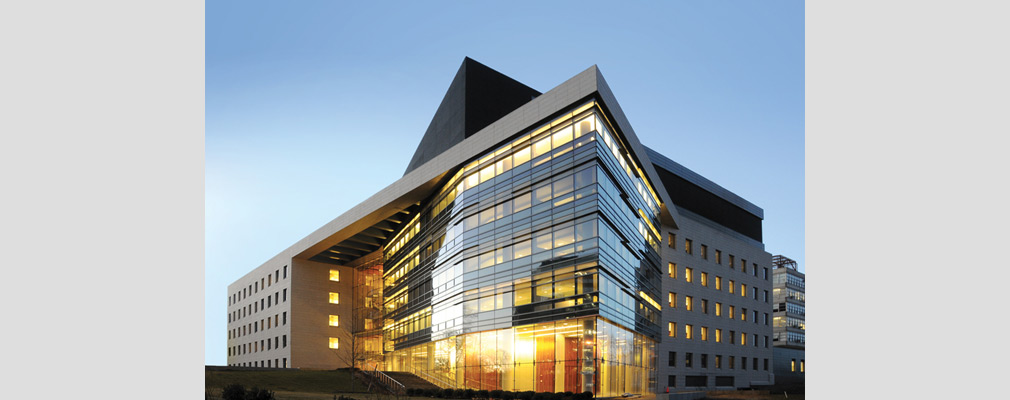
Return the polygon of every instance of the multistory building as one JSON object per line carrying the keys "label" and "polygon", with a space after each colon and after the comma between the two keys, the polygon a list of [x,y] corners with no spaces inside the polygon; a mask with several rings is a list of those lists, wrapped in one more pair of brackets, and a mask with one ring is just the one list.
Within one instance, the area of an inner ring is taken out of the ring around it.
{"label": "multistory building", "polygon": [[773,259],[774,323],[774,331],[773,335],[776,383],[780,387],[803,386],[805,373],[805,274],[798,271],[797,262],[782,255],[775,255]]}
{"label": "multistory building", "polygon": [[265,367],[330,368],[348,367],[410,372],[442,387],[545,392],[592,392],[598,396],[767,385],[775,381],[771,373],[771,257],[761,241],[762,209],[641,144],[599,70],[594,66],[543,94],[467,57],[453,79],[403,177],[298,242],[229,286],[228,365]]}

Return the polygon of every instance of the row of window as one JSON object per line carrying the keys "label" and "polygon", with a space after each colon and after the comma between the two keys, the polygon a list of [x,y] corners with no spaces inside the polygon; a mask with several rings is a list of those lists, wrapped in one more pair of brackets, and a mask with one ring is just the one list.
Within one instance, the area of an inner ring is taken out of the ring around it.
{"label": "row of window", "polygon": [[[755,263],[751,264],[750,272],[754,277],[758,277],[759,269],[762,271],[762,276],[764,280],[769,280],[769,269],[766,267],[760,267]],[[685,238],[684,249],[687,254],[693,255],[694,249],[693,240]],[[700,247],[700,255],[702,259],[709,260],[708,245],[701,244]],[[676,234],[672,233],[668,233],[668,247],[676,249]],[[741,273],[748,273],[748,264],[746,259],[741,258],[739,264]],[[730,268],[735,270],[737,264],[734,255],[729,254],[727,264]],[[722,250],[715,250],[714,259],[715,263],[722,265]]]}
{"label": "row of window", "polygon": [[275,274],[268,274],[259,281],[254,283],[243,289],[229,296],[229,306],[238,302],[258,292],[261,288],[265,290],[275,282],[279,282],[282,278],[281,273],[283,269],[283,279],[287,279],[287,265],[282,268],[275,271]]}
{"label": "row of window", "polygon": [[[805,360],[800,358],[799,363],[799,372],[803,373],[804,371],[805,373]],[[797,370],[797,364],[796,359],[791,359],[791,372],[796,372]]]}
{"label": "row of window", "polygon": [[[695,277],[694,269],[690,267],[685,267],[683,275],[685,282],[691,283],[695,281]],[[674,279],[678,279],[678,267],[676,263],[668,262],[668,276]],[[700,272],[700,284],[704,287],[710,287],[709,273],[705,272]],[[715,290],[723,291],[723,278],[719,275],[715,276],[714,285]],[[740,282],[738,291],[742,297],[748,297],[748,288],[746,284]],[[728,280],[726,287],[729,293],[734,294],[737,286],[735,280]],[[758,290],[752,287],[751,293],[753,300],[758,300]],[[763,299],[767,304],[770,300],[768,290],[763,290]]]}
{"label": "row of window", "polygon": [[[684,296],[684,308],[688,311],[694,311],[695,307],[694,296]],[[678,299],[677,301],[678,294],[674,292],[668,292],[668,306],[671,308],[677,308]],[[736,319],[736,306],[730,305],[726,307],[728,319]],[[724,308],[722,303],[716,301],[714,309],[714,316],[722,316]],[[701,299],[701,311],[705,314],[709,314],[709,301],[706,299]],[[740,317],[741,321],[747,321],[747,308],[741,308]],[[754,323],[758,323],[758,317],[759,315],[757,310],[752,310],[752,319]],[[769,313],[763,313],[764,319],[764,324],[768,326],[769,320]]]}
{"label": "row of window", "polygon": [[266,351],[276,349],[286,348],[288,344],[286,335],[280,335],[273,338],[262,339],[258,341],[228,347],[228,356],[234,356],[257,353],[261,351]]}
{"label": "row of window", "polygon": [[286,288],[281,291],[275,292],[273,296],[269,296],[260,299],[260,301],[249,304],[231,312],[228,315],[228,323],[239,320],[243,318],[254,314],[262,310],[266,310],[274,305],[278,305],[282,302],[286,302],[287,298],[287,289]]}
{"label": "row of window", "polygon": [[[717,354],[711,355],[714,360],[714,369],[720,369],[725,368],[732,369],[736,369],[736,356],[728,356],[725,358],[727,362],[724,367],[723,361],[725,357]],[[695,353],[690,352],[686,352],[683,367],[688,368],[694,368]],[[671,351],[668,355],[668,367],[677,367],[677,352]],[[709,354],[699,354],[700,368],[709,368]],[[757,357],[750,357],[751,361],[751,369],[758,370],[760,359]],[[740,357],[741,361],[739,365],[741,369],[748,370],[748,357]],[[769,364],[770,362],[768,358],[763,358],[763,370],[769,370]],[[669,386],[676,386],[671,378]]]}
{"label": "row of window", "polygon": [[279,368],[287,368],[287,358],[281,358],[279,359],[269,360],[264,360],[249,362],[238,363],[228,364],[231,366],[256,367]]}
{"label": "row of window", "polygon": [[[695,339],[695,327],[691,324],[684,324],[684,339]],[[668,322],[668,337],[677,337],[677,322]],[[701,341],[709,341],[709,327],[701,326],[699,330]],[[723,329],[717,328],[714,331],[714,341],[718,343],[724,343],[723,333]],[[728,337],[728,344],[736,344],[736,331],[730,329]],[[740,345],[745,346],[747,345],[748,334],[744,332],[740,332]],[[751,334],[753,347],[759,347],[758,340],[760,335],[756,334]],[[763,341],[765,349],[769,347],[769,336],[763,336]]]}
{"label": "row of window", "polygon": [[282,325],[286,325],[287,320],[286,316],[288,312],[284,312],[280,314],[275,314],[272,318],[268,317],[259,321],[240,326],[233,329],[229,330],[229,339],[232,339],[245,336],[249,334],[255,333],[261,330],[266,330],[274,327],[278,327]]}

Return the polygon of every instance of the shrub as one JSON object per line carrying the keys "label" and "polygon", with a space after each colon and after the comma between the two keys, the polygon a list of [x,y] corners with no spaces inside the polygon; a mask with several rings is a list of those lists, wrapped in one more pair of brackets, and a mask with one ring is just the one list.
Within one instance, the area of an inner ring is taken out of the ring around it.
{"label": "shrub", "polygon": [[440,394],[439,397],[442,398],[448,399],[453,398],[453,389],[449,388],[444,388],[446,389],[442,389]]}
{"label": "shrub", "polygon": [[255,388],[249,390],[246,394],[246,400],[275,400],[274,393],[265,389]]}
{"label": "shrub", "polygon": [[577,400],[592,400],[594,396],[592,395],[594,394],[590,391],[585,391],[577,395]]}
{"label": "shrub", "polygon": [[465,392],[465,396],[464,398],[468,399],[472,399],[475,397],[476,393],[477,392],[473,389],[466,389]]}
{"label": "shrub", "polygon": [[441,390],[436,388],[430,388],[424,390],[424,396],[431,397],[437,397]]}
{"label": "shrub", "polygon": [[489,391],[487,390],[478,390],[476,394],[477,398],[482,399],[488,399],[489,397]]}
{"label": "shrub", "polygon": [[489,392],[489,394],[490,398],[495,399],[503,399],[504,390],[493,390]]}
{"label": "shrub", "polygon": [[457,399],[465,399],[466,397],[466,390],[461,388],[453,389],[453,393],[452,398]]}
{"label": "shrub", "polygon": [[223,389],[221,397],[225,400],[245,400],[246,395],[246,391],[243,385],[239,384],[230,384]]}
{"label": "shrub", "polygon": [[517,398],[521,400],[533,400],[536,394],[535,392],[531,391],[529,391],[519,392]]}
{"label": "shrub", "polygon": [[517,397],[517,392],[509,391],[504,391],[502,395],[502,400],[515,400]]}

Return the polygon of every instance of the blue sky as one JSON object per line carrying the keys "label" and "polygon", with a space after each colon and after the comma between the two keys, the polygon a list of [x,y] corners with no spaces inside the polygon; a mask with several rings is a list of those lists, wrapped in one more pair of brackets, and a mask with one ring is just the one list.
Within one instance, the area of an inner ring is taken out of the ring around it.
{"label": "blue sky", "polygon": [[225,365],[227,285],[403,175],[405,168],[464,55],[544,92],[594,64],[598,65],[643,143],[763,208],[765,250],[793,258],[804,269],[804,7],[803,1],[622,3],[620,7],[604,2],[462,2],[274,2],[214,0],[206,3],[206,205],[205,358],[207,365]]}

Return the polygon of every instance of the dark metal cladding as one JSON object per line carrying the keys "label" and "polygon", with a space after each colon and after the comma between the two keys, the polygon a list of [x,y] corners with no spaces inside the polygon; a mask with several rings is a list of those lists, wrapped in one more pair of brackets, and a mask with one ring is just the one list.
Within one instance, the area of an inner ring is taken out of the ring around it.
{"label": "dark metal cladding", "polygon": [[428,161],[541,94],[537,91],[466,56],[435,113],[404,174],[405,175]]}

